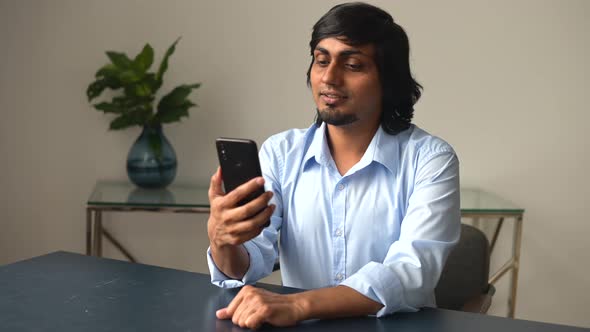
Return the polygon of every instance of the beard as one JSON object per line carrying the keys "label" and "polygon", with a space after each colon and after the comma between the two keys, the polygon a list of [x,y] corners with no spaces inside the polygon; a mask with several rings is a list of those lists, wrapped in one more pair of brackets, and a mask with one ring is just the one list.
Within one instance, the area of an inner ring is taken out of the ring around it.
{"label": "beard", "polygon": [[327,124],[337,126],[343,126],[351,124],[357,121],[358,117],[354,114],[343,114],[335,108],[328,106],[322,110],[316,109],[317,113],[317,117]]}

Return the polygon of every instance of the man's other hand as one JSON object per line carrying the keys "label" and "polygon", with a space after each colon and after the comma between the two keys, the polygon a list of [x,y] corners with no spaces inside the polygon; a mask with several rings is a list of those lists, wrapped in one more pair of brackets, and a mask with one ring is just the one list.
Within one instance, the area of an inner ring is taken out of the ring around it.
{"label": "man's other hand", "polygon": [[254,286],[244,286],[228,306],[217,311],[216,315],[218,319],[231,319],[233,323],[243,328],[258,329],[262,324],[267,323],[276,326],[291,326],[304,319],[305,315],[303,302],[298,300],[297,294],[285,295],[273,293],[263,289],[252,287]]}

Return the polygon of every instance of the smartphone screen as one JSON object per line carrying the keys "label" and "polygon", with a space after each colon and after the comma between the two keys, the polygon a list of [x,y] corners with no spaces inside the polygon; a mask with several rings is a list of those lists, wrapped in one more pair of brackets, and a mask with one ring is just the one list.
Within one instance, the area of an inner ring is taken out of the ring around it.
{"label": "smartphone screen", "polygon": [[[258,151],[256,143],[250,139],[228,138],[217,138],[216,144],[223,180],[225,192],[228,193],[244,183],[256,177],[262,176],[258,155]],[[243,205],[258,197],[264,193],[264,188],[261,188],[238,203]]]}

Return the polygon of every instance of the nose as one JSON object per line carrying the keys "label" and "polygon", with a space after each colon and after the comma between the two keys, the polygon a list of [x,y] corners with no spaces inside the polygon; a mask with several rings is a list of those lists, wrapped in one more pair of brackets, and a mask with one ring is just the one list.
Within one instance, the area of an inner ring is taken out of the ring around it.
{"label": "nose", "polygon": [[339,85],[341,80],[341,74],[340,70],[335,61],[332,61],[326,68],[323,74],[321,79],[322,83],[326,84],[327,85]]}

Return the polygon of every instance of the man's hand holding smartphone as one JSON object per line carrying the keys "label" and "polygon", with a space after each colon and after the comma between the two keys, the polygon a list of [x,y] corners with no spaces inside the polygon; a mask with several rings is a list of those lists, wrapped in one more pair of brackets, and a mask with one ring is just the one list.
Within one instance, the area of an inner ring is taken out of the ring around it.
{"label": "man's hand holding smartphone", "polygon": [[222,186],[222,178],[221,167],[216,172],[212,177],[208,194],[211,207],[211,211],[208,223],[208,234],[211,245],[220,248],[227,246],[238,246],[260,234],[274,211],[276,205],[268,205],[273,194],[271,191],[265,192],[256,198],[245,204],[240,206],[239,203],[243,201],[257,191],[264,188],[264,179],[261,177],[254,178],[236,188],[228,193],[225,193]]}
{"label": "man's hand holding smartphone", "polygon": [[243,243],[259,235],[268,224],[275,207],[269,204],[273,192],[264,192],[264,183],[258,158],[258,150],[254,141],[245,139],[227,138],[217,138],[216,143],[220,167],[212,177],[209,192],[211,211],[208,223],[208,233],[212,258],[219,269],[228,276],[235,279],[241,279],[248,270],[250,259]]}

